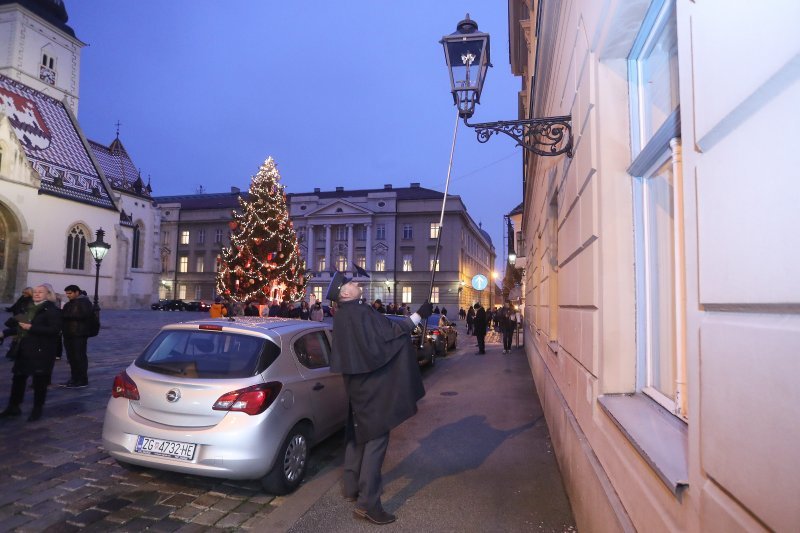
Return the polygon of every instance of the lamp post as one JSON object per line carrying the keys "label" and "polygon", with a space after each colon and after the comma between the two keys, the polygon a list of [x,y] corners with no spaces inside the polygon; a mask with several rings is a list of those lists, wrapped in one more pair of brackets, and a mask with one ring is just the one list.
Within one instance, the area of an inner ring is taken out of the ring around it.
{"label": "lamp post", "polygon": [[390,303],[394,303],[394,301],[391,296],[391,281],[386,279],[385,284],[388,295],[387,300],[387,304]]}
{"label": "lamp post", "polygon": [[458,23],[456,32],[443,37],[440,42],[443,46],[450,77],[451,91],[455,104],[464,123],[475,130],[479,142],[486,143],[493,134],[502,133],[511,137],[527,150],[541,156],[555,156],[565,153],[568,157],[572,157],[571,116],[548,117],[531,119],[470,124],[468,120],[474,113],[475,105],[479,103],[490,61],[490,34],[479,32],[477,23],[467,15],[465,19]]}
{"label": "lamp post", "polygon": [[99,311],[98,291],[99,281],[99,272],[101,263],[111,246],[102,240],[105,233],[102,228],[97,230],[95,240],[87,245],[95,261],[96,267],[96,274],[94,294],[94,310]]}

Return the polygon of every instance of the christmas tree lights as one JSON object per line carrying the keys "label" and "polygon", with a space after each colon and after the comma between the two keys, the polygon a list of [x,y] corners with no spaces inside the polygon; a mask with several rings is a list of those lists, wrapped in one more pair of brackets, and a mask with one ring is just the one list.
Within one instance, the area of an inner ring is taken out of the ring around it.
{"label": "christmas tree lights", "polygon": [[216,282],[217,292],[236,301],[254,300],[261,302],[276,300],[296,301],[303,297],[307,283],[305,263],[299,252],[296,234],[288,214],[287,201],[283,186],[279,183],[280,175],[273,159],[269,157],[261,166],[256,176],[252,177],[248,199],[239,198],[240,212],[233,212],[229,225],[231,246],[222,249]]}

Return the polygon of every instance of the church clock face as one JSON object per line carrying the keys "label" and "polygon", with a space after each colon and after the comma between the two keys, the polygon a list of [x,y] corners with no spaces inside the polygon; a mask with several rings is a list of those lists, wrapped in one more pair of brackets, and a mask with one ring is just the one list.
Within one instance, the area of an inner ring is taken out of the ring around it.
{"label": "church clock face", "polygon": [[55,77],[56,79],[55,71],[47,67],[42,65],[40,68],[40,74],[39,76],[42,81],[51,85],[55,85]]}

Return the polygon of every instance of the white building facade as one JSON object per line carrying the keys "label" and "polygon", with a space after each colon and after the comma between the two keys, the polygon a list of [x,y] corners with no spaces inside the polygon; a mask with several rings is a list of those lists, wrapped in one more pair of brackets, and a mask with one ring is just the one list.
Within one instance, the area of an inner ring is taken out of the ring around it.
{"label": "white building facade", "polygon": [[793,271],[800,262],[796,233],[800,223],[799,195],[800,83],[800,3],[776,0],[759,3],[670,0],[509,0],[511,70],[522,78],[521,115],[531,117],[572,115],[573,158],[526,156],[524,168],[524,208],[521,225],[525,241],[525,347],[580,531],[793,531],[800,522],[800,456],[794,446],[800,434],[800,406],[793,378],[800,372],[800,283]]}
{"label": "white building facade", "polygon": [[156,294],[158,265],[157,241],[160,220],[151,197],[150,185],[143,182],[118,137],[108,146],[86,140],[77,120],[80,56],[82,45],[66,22],[67,16],[62,2],[54,0],[29,0],[20,2],[0,1],[0,94],[0,302],[12,302],[26,286],[49,282],[58,293],[68,284],[77,284],[92,296],[95,282],[95,263],[86,245],[95,239],[97,229],[105,230],[105,241],[112,246],[101,266],[98,293],[101,307],[141,307],[150,303]]}

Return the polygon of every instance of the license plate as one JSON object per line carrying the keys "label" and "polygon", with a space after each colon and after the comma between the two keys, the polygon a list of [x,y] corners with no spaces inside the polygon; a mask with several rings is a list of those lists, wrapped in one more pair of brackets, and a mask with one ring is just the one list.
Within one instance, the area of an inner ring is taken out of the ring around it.
{"label": "license plate", "polygon": [[188,461],[193,459],[196,447],[196,444],[187,443],[158,439],[142,436],[138,436],[136,445],[134,451],[137,453],[167,457]]}

